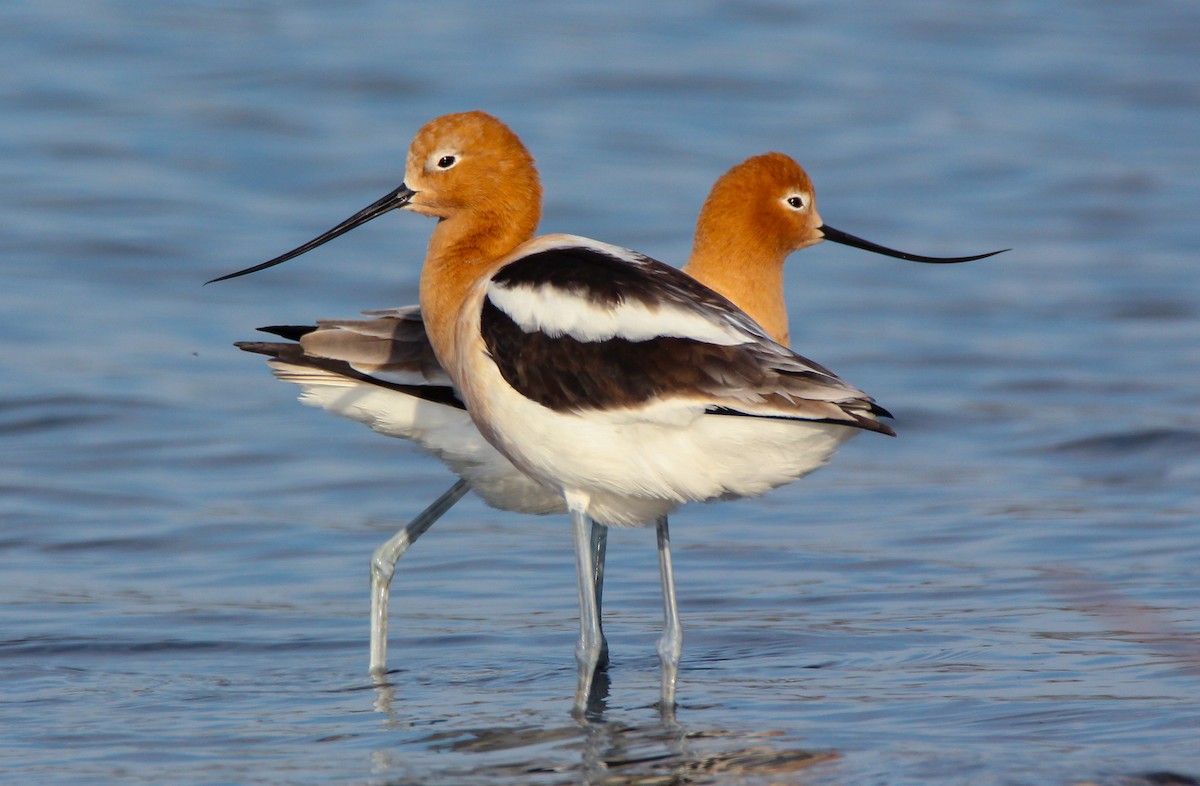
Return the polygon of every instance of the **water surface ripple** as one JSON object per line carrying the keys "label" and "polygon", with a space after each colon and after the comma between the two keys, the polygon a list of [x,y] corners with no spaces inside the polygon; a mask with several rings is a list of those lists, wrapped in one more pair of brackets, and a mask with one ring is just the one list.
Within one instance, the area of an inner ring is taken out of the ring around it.
{"label": "water surface ripple", "polygon": [[[6,228],[0,235],[0,445],[0,781],[13,783],[238,784],[981,784],[1179,786],[1200,777],[1200,588],[1200,281],[1195,260],[1200,199],[1200,6],[1183,0],[901,4],[861,0],[823,6],[752,0],[697,2],[355,4],[16,0],[0,5],[0,193]],[[451,481],[442,467],[405,446],[299,405],[259,360],[232,348],[258,325],[299,323],[412,302],[430,223],[413,215],[387,218],[283,267],[209,288],[200,282],[290,249],[397,185],[410,135],[432,115],[485,108],[507,120],[537,155],[547,193],[544,230],[588,234],[679,263],[688,253],[695,214],[712,179],[746,156],[778,148],[808,167],[831,225],[919,254],[962,254],[1012,246],[1013,252],[977,264],[931,269],[823,244],[793,257],[787,273],[794,343],[896,412],[897,440],[861,435],[815,476],[756,501],[687,508],[675,517],[676,566],[686,639],[677,719],[664,723],[655,710],[660,607],[652,532],[613,532],[605,604],[613,661],[605,702],[586,722],[570,719],[576,613],[569,527],[563,521],[506,515],[465,499],[404,558],[395,582],[389,684],[367,679],[367,559],[372,549]]]}

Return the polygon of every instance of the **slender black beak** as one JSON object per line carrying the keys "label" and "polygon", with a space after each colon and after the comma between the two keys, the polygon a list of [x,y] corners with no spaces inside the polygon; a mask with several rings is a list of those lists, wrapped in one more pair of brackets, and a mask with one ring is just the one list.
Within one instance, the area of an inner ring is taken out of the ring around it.
{"label": "slender black beak", "polygon": [[899,251],[882,246],[835,229],[824,224],[820,229],[826,240],[896,258],[918,262],[943,264],[967,262],[987,258],[1011,249],[1006,249],[973,256],[943,258],[917,255]]}
{"label": "slender black beak", "polygon": [[407,205],[416,192],[402,184],[400,186],[380,199],[316,238],[284,254],[265,262],[240,271],[215,278],[205,283],[209,284],[257,272],[285,262],[309,251],[349,231],[354,228],[390,211]]}

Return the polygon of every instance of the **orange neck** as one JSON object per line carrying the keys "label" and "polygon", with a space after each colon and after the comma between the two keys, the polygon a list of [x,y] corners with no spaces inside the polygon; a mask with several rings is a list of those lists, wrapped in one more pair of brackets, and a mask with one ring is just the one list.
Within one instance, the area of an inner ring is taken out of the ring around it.
{"label": "orange neck", "polygon": [[453,375],[458,356],[455,334],[464,304],[475,285],[495,272],[501,262],[513,249],[533,237],[538,219],[537,210],[530,216],[487,216],[463,214],[439,221],[431,237],[420,281],[419,298],[426,330],[439,362]]}
{"label": "orange neck", "polygon": [[768,247],[743,234],[740,238],[728,233],[712,233],[707,238],[698,233],[696,245],[684,271],[705,285],[726,297],[760,324],[772,339],[786,346],[789,342],[788,316],[784,294],[784,278],[783,267],[787,255],[772,247]]}

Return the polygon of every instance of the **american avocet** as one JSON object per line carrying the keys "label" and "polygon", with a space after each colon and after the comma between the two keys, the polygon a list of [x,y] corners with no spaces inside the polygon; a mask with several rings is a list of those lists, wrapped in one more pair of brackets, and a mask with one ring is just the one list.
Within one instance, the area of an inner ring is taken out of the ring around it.
{"label": "american avocet", "polygon": [[[877,418],[888,413],[826,369],[787,350],[729,301],[679,271],[625,249],[570,235],[551,235],[521,243],[521,229],[537,223],[539,188],[531,157],[511,130],[486,114],[475,112],[442,117],[424,126],[410,148],[404,185],[333,229],[283,256],[224,278],[260,270],[299,255],[391,209],[404,208],[438,218],[421,278],[421,307],[433,349],[482,434],[534,480],[561,493],[574,520],[581,615],[577,708],[584,707],[602,651],[591,519],[617,527],[657,523],[667,629],[658,649],[663,663],[663,707],[671,706],[682,638],[675,605],[665,514],[682,502],[755,495],[795,479],[822,465],[839,444],[861,429],[894,433]],[[990,255],[948,259],[921,257],[883,248],[824,226],[813,206],[811,183],[795,163],[776,153],[757,162],[769,168],[789,164],[801,175],[740,230],[749,249],[767,248],[780,265],[790,251],[827,239],[921,262],[965,261]]]}
{"label": "american avocet", "polygon": [[[372,319],[322,320],[315,326],[275,326],[260,329],[297,342],[237,342],[240,349],[270,356],[269,364],[278,379],[302,385],[301,402],[365,424],[381,434],[412,440],[445,462],[461,479],[373,553],[371,564],[371,673],[386,672],[388,593],[397,560],[469,487],[492,507],[520,513],[543,514],[567,512],[562,496],[517,469],[479,434],[428,343],[418,305],[366,313]],[[692,255],[684,270],[746,311],[778,343],[788,344],[787,312],[783,296],[783,263],[792,248],[768,236],[754,235],[743,244],[729,242],[746,236],[757,215],[772,209],[779,193],[789,190],[813,190],[805,172],[786,155],[773,153],[756,156],[734,167],[717,181],[700,212]],[[598,606],[601,601],[606,530],[599,524],[594,533]]]}

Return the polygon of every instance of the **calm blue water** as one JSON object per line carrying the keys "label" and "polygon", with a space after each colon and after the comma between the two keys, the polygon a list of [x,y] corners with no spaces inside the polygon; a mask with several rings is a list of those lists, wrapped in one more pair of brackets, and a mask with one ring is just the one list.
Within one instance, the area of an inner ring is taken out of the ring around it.
{"label": "calm blue water", "polygon": [[[0,778],[9,783],[466,784],[1180,784],[1200,775],[1200,231],[1200,7],[1192,1],[728,3],[275,3],[10,0],[0,7],[0,369]],[[259,360],[231,347],[259,327],[412,302],[429,223],[415,216],[391,217],[272,272],[202,289],[200,282],[290,249],[396,186],[410,136],[433,115],[482,107],[508,121],[539,158],[548,199],[543,229],[592,235],[677,262],[687,255],[694,216],[712,179],[744,157],[776,148],[808,167],[829,224],[886,244],[933,255],[1015,249],[991,261],[941,270],[823,245],[792,258],[789,281],[794,343],[893,409],[900,439],[860,436],[820,473],[758,501],[688,508],[672,520],[685,646],[677,724],[662,725],[656,713],[659,606],[653,533],[613,532],[605,606],[614,661],[604,720],[584,725],[569,717],[577,626],[569,529],[563,520],[518,518],[466,499],[403,559],[394,587],[391,690],[367,680],[367,560],[372,549],[451,481],[440,465],[356,425],[300,406]]]}

